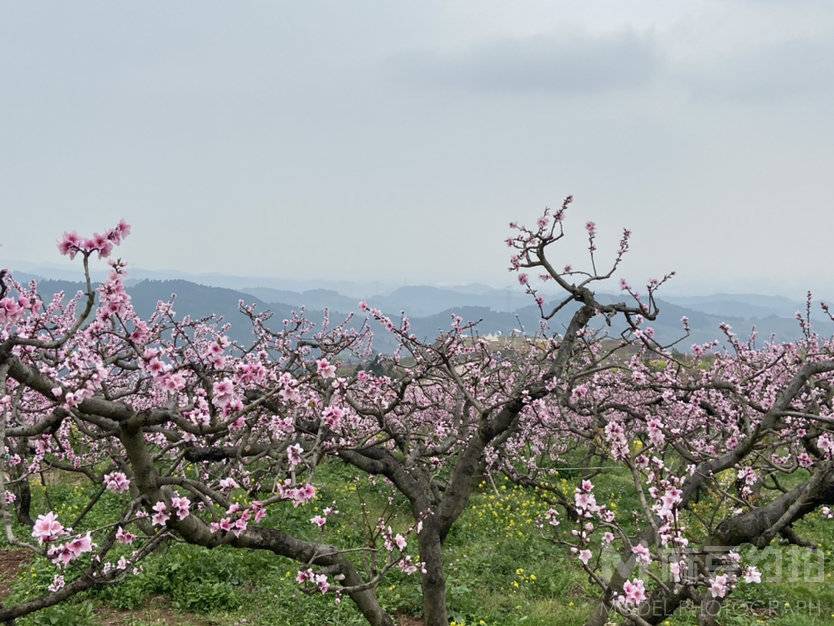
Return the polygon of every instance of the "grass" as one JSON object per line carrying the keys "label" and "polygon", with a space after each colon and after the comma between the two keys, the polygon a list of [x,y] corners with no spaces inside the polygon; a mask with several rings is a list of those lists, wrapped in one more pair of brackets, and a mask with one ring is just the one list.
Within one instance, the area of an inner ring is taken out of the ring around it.
{"label": "grass", "polygon": [[[304,593],[294,579],[298,564],[269,553],[222,548],[209,550],[182,544],[172,544],[144,562],[142,571],[119,585],[89,592],[66,605],[53,608],[18,621],[19,626],[136,626],[327,625],[348,625],[365,623],[348,599],[336,605],[332,596]],[[533,493],[508,486],[483,484],[448,538],[445,555],[450,613],[456,625],[556,626],[581,624],[593,605],[595,591],[575,561],[536,527],[535,521],[548,506]],[[320,537],[338,545],[354,545],[362,539],[360,499],[367,503],[370,517],[384,510],[390,492],[383,483],[360,478],[341,465],[323,465],[318,481],[322,486],[313,507],[281,507],[266,521],[303,536]],[[734,626],[765,623],[783,626],[815,626],[834,623],[834,586],[827,572],[821,581],[804,580],[768,581],[768,567],[762,566],[766,581],[760,585],[742,585],[733,596],[735,603],[721,623]],[[390,613],[412,620],[420,615],[419,578],[396,573],[389,576],[379,590],[380,601]],[[11,582],[9,602],[40,594],[51,581],[54,569],[40,558],[21,566]],[[613,471],[595,478],[597,498],[625,516],[636,505],[629,479]],[[63,519],[72,519],[84,504],[88,488],[77,484],[61,484],[49,487],[50,503]],[[834,523],[813,514],[796,529],[805,537],[820,545],[827,565],[834,539]],[[115,514],[114,495],[107,493],[85,522],[92,527],[110,521]],[[340,511],[322,531],[313,527],[308,518],[335,500]],[[791,548],[782,569],[802,568],[807,561],[808,550]],[[672,626],[696,624],[693,614],[684,612],[667,622]],[[404,502],[397,500],[392,524],[405,524]],[[41,510],[43,489],[33,485],[34,510]],[[566,473],[562,488],[572,491],[579,478]]]}

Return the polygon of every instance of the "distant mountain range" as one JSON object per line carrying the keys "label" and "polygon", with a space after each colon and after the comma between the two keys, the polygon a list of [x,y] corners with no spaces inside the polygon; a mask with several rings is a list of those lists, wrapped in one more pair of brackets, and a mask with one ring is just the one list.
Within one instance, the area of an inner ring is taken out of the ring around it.
{"label": "distant mountain range", "polygon": [[448,288],[432,286],[404,286],[387,293],[367,295],[362,298],[351,298],[332,290],[319,289],[296,292],[265,288],[245,288],[241,290],[269,302],[280,302],[298,306],[303,305],[309,308],[328,308],[332,310],[354,310],[360,299],[364,299],[367,303],[389,313],[405,312],[411,317],[429,316],[456,307],[479,307],[501,312],[512,312],[529,305],[531,299],[518,289],[497,289],[485,286],[471,286]]}
{"label": "distant mountain range", "polygon": [[[317,323],[321,321],[324,309],[328,309],[332,320],[338,320],[351,313],[356,314],[358,324],[363,317],[358,310],[358,302],[363,299],[397,320],[403,311],[408,314],[414,333],[423,338],[431,338],[448,328],[453,313],[471,321],[480,320],[477,331],[483,335],[504,335],[519,331],[534,332],[539,328],[539,313],[528,297],[518,290],[497,288],[476,284],[458,287],[408,286],[372,294],[348,295],[334,289],[312,289],[299,291],[265,286],[232,288],[206,285],[184,279],[164,280],[144,280],[128,282],[128,290],[140,315],[148,316],[159,300],[166,300],[176,293],[175,308],[178,314],[201,318],[215,313],[232,324],[232,335],[241,340],[249,336],[248,323],[239,312],[238,303],[242,300],[255,304],[259,310],[271,310],[274,314],[272,323],[277,329],[292,310],[304,307],[308,318]],[[804,309],[804,303],[777,296],[753,294],[717,294],[708,296],[673,296],[658,301],[661,311],[659,318],[651,323],[660,341],[668,342],[681,337],[681,316],[687,316],[692,330],[691,336],[678,346],[683,352],[693,344],[723,337],[718,324],[728,322],[739,336],[746,337],[755,326],[762,340],[772,335],[782,341],[798,338],[801,332],[793,314]],[[14,272],[18,280],[38,279],[42,293],[46,298],[61,290],[70,295],[83,287],[80,282],[45,279],[21,272]],[[558,333],[566,325],[572,311],[566,308],[549,326]],[[834,334],[834,324],[824,321],[817,312],[813,317],[820,333]],[[375,347],[382,352],[391,348],[392,343],[380,331]],[[621,296],[599,294],[601,300],[610,302],[621,300]],[[610,333],[618,333],[624,328],[616,322]]]}
{"label": "distant mountain range", "polygon": [[782,296],[774,296],[755,294],[717,294],[708,296],[668,296],[664,299],[676,304],[713,315],[737,317],[747,319],[759,319],[772,316],[792,318],[796,312],[805,310],[805,303],[792,300]]}

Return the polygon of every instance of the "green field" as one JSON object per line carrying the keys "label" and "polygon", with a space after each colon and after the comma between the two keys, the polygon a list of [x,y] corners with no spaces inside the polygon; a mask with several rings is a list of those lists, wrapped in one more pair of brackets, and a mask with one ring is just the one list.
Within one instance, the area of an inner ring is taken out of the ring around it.
{"label": "green field", "polygon": [[[141,573],[129,577],[121,584],[86,593],[72,602],[17,621],[18,625],[234,625],[287,625],[360,624],[364,623],[348,598],[336,605],[332,596],[304,593],[294,579],[299,565],[271,554],[222,548],[210,550],[172,542],[145,562]],[[596,594],[576,562],[534,523],[547,504],[534,493],[505,484],[484,482],[447,540],[446,567],[450,611],[455,624],[549,626],[582,624]],[[339,511],[321,532],[310,524],[311,507],[280,507],[265,522],[308,537],[322,536],[335,545],[351,546],[361,542],[362,513],[358,503],[364,499],[372,516],[383,511],[389,492],[382,483],[372,484],[332,462],[317,471],[321,488],[316,505],[326,506],[335,500]],[[834,591],[830,573],[824,573],[824,582],[769,581],[767,567],[762,567],[765,579],[762,585],[742,585],[733,595],[735,603],[721,624],[772,624],[788,626],[834,625]],[[1,554],[4,602],[13,602],[42,593],[51,581],[55,569],[40,556],[33,561],[4,546]],[[390,575],[378,591],[384,607],[404,625],[420,625],[419,579],[396,572]],[[597,497],[622,514],[633,507],[630,479],[613,471],[595,476]],[[88,486],[58,483],[49,485],[49,505],[64,519],[73,519],[86,501]],[[796,527],[802,536],[818,544],[828,566],[834,539],[834,523],[814,514]],[[86,529],[110,522],[116,496],[107,492],[83,523]],[[790,546],[783,568],[806,557],[808,550]],[[33,482],[34,511],[44,510],[45,489]],[[564,471],[561,486],[572,491],[580,477]],[[667,624],[695,624],[693,616],[681,614]],[[393,525],[405,504],[395,501]]]}

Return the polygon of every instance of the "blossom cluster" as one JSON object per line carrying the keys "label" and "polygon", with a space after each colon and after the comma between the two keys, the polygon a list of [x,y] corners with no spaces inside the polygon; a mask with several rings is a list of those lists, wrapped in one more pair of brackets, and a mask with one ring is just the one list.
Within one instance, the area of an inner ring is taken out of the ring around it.
{"label": "blossom cluster", "polygon": [[97,233],[87,238],[80,236],[75,231],[65,232],[58,244],[59,253],[73,259],[78,252],[87,255],[93,252],[98,252],[100,258],[106,257],[110,255],[114,246],[118,245],[131,233],[131,227],[122,219],[116,226],[102,233]]}

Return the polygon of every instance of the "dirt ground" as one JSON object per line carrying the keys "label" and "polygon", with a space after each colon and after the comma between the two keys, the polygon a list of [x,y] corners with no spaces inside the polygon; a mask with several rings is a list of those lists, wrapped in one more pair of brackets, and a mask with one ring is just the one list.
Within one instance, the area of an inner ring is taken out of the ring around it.
{"label": "dirt ground", "polygon": [[2,550],[0,553],[0,599],[5,598],[10,591],[12,582],[16,577],[20,569],[28,563],[31,559],[31,553],[25,550]]}
{"label": "dirt ground", "polygon": [[180,612],[168,606],[166,600],[162,598],[155,598],[152,602],[153,606],[130,611],[119,611],[112,609],[103,608],[97,611],[97,616],[100,621],[101,626],[131,626],[136,623],[140,623],[144,625],[165,626],[214,626],[215,622],[209,621],[200,617]]}

